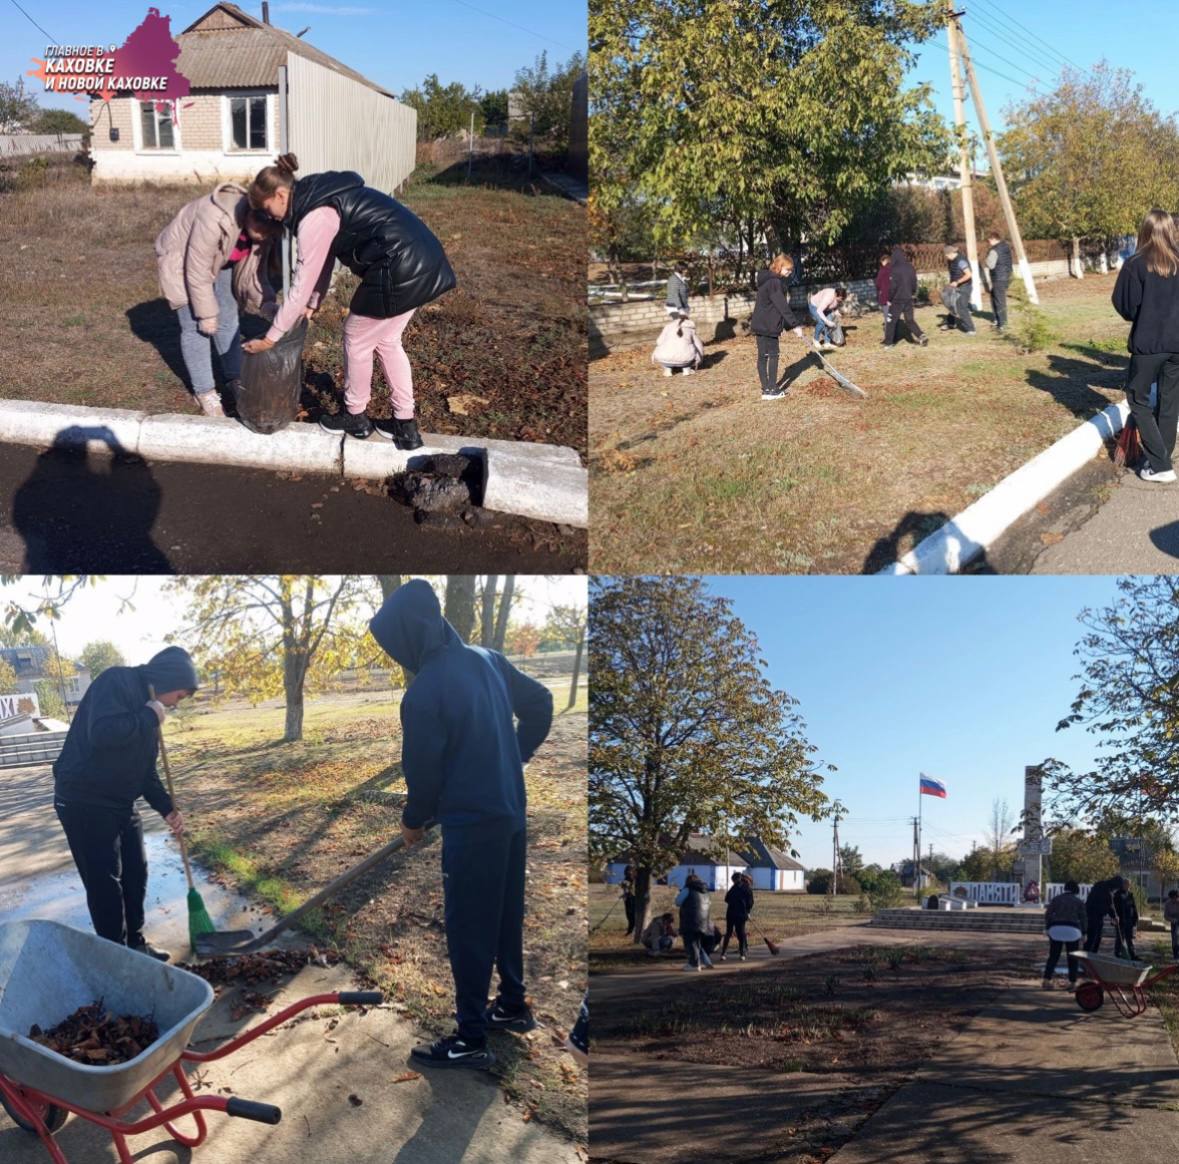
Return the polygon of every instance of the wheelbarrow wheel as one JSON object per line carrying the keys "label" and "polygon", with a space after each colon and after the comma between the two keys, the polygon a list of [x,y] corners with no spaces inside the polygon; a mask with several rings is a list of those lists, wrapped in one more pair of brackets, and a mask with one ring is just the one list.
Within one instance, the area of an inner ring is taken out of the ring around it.
{"label": "wheelbarrow wheel", "polygon": [[[25,1101],[35,1109],[50,1133],[54,1133],[63,1126],[69,1115],[68,1111],[53,1104],[45,1104],[30,1100]],[[0,1090],[0,1102],[11,1119],[22,1129],[33,1134],[38,1134],[38,1129],[14,1109],[5,1094]]]}
{"label": "wheelbarrow wheel", "polygon": [[1083,1011],[1090,1012],[1097,1011],[1104,1003],[1104,992],[1102,986],[1096,982],[1085,982],[1077,987],[1075,994],[1077,1004]]}

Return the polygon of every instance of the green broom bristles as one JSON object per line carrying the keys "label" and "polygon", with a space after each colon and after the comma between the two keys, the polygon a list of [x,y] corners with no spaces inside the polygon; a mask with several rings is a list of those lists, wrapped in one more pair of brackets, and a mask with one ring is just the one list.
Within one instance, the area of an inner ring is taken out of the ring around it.
{"label": "green broom bristles", "polygon": [[209,915],[198,890],[194,887],[188,891],[187,897],[190,939],[194,945],[198,936],[215,932],[215,927]]}

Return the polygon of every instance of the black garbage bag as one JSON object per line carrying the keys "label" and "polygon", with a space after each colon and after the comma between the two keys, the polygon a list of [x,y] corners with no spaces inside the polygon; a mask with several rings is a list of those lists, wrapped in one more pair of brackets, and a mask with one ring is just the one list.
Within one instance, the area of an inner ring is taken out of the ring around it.
{"label": "black garbage bag", "polygon": [[302,353],[307,333],[307,321],[305,317],[271,348],[261,353],[245,353],[240,386],[236,401],[238,418],[245,427],[256,433],[271,434],[288,426],[298,415],[302,380]]}

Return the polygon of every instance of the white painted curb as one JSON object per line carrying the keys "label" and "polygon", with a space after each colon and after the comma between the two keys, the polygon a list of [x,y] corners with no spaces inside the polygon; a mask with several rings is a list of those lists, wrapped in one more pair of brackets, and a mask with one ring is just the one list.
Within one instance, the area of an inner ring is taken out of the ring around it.
{"label": "white painted curb", "polygon": [[1096,455],[1105,444],[1122,430],[1129,412],[1128,403],[1110,405],[1005,478],[985,495],[923,540],[896,562],[878,571],[883,575],[942,575],[958,572],[988,547],[1019,518],[1028,512]]}
{"label": "white painted curb", "polygon": [[317,426],[299,423],[269,436],[252,433],[233,420],[189,415],[154,415],[141,412],[0,399],[0,442],[38,448],[81,448],[136,454],[155,461],[223,465],[275,471],[319,473],[351,479],[381,479],[417,466],[432,453],[463,453],[484,460],[485,508],[554,523],[588,527],[588,474],[574,448],[535,443],[422,434],[425,447],[406,453],[375,433],[367,442],[326,433]]}

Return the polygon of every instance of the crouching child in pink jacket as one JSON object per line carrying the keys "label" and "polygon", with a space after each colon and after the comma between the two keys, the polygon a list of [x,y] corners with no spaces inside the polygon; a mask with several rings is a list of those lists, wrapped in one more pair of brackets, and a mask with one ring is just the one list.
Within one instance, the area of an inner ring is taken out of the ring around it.
{"label": "crouching child in pink jacket", "polygon": [[664,326],[651,357],[652,362],[663,366],[665,376],[671,377],[675,368],[681,368],[684,375],[693,374],[703,358],[703,347],[692,320],[685,318],[673,319]]}
{"label": "crouching child in pink jacket", "polygon": [[242,307],[272,319],[278,306],[267,273],[272,246],[282,229],[263,215],[250,210],[246,189],[234,183],[221,183],[211,192],[185,205],[155,239],[160,290],[177,316],[181,331],[180,348],[192,391],[203,412],[210,417],[225,415],[216,390],[211,351],[216,349],[226,389],[234,396],[240,387],[242,349],[238,308]]}

